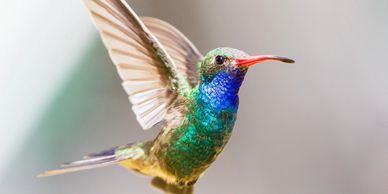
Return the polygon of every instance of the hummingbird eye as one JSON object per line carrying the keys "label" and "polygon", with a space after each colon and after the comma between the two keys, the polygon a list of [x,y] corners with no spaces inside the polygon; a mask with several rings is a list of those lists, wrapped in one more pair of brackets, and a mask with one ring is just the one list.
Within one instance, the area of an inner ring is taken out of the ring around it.
{"label": "hummingbird eye", "polygon": [[224,56],[220,55],[219,55],[215,57],[215,63],[216,65],[220,65],[224,64],[224,63],[226,59]]}

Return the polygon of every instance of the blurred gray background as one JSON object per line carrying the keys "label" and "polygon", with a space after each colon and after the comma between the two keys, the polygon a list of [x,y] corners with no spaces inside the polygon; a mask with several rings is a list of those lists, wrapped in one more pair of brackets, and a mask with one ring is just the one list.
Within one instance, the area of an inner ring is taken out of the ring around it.
{"label": "blurred gray background", "polygon": [[[202,194],[208,193],[307,194],[388,194],[388,66],[386,58],[388,50],[388,0],[292,0],[239,0],[188,1],[170,0],[131,0],[130,5],[140,15],[154,16],[168,21],[189,37],[202,53],[221,46],[235,47],[253,54],[275,54],[288,56],[296,60],[296,64],[265,63],[251,68],[240,91],[240,106],[238,118],[233,135],[225,150],[196,185],[195,193]],[[43,179],[34,178],[39,172],[57,167],[60,163],[78,159],[83,155],[124,143],[153,138],[158,130],[142,131],[133,114],[116,72],[82,3],[78,0],[66,2],[42,0],[27,3],[9,2],[1,8],[2,40],[0,72],[1,78],[0,113],[1,131],[0,194],[54,194],[159,193],[149,185],[150,178],[139,176],[116,166]]]}

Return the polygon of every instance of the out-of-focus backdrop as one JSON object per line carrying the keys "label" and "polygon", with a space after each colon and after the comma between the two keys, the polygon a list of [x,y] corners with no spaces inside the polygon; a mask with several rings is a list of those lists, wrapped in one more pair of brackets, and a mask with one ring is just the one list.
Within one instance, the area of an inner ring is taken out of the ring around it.
{"label": "out-of-focus backdrop", "polygon": [[[202,194],[208,193],[309,194],[388,194],[388,64],[386,59],[388,52],[388,1],[380,0],[255,0],[211,0],[182,1],[178,0],[131,0],[130,5],[138,14],[157,17],[170,22],[190,38],[203,53],[220,46],[236,47],[252,54],[276,54],[289,56],[298,62],[294,65],[267,63],[256,66],[250,70],[241,89],[239,117],[231,140],[219,158],[196,185],[195,193]],[[79,0],[67,1],[36,0],[32,1],[3,1],[0,11],[0,193],[5,194],[158,193],[149,184],[150,178],[135,175],[116,166],[37,180],[34,175],[44,170],[54,168],[63,162],[79,159],[82,155],[125,143],[152,138],[158,130],[142,131],[133,114],[116,72],[83,5]]]}

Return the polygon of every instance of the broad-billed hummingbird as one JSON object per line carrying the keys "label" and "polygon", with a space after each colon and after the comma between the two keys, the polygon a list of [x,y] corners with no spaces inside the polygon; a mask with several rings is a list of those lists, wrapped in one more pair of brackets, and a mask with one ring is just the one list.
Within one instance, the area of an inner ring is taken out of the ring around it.
{"label": "broad-billed hummingbird", "polygon": [[97,153],[85,156],[83,160],[63,164],[60,169],[45,172],[38,176],[50,176],[111,165],[117,164],[145,175],[161,178],[168,183],[182,186],[194,184],[221,152],[230,138],[236,119],[239,100],[238,93],[248,69],[255,64],[270,60],[293,63],[293,60],[283,57],[269,55],[251,56],[242,51],[231,48],[217,48],[202,56],[191,42],[179,31],[171,25],[156,18],[144,17],[138,17],[124,0],[83,0],[89,11],[113,62],[122,80],[122,85],[127,93],[137,119],[143,129],[148,129],[161,122],[161,130],[157,137],[153,140],[138,142],[116,147]]}

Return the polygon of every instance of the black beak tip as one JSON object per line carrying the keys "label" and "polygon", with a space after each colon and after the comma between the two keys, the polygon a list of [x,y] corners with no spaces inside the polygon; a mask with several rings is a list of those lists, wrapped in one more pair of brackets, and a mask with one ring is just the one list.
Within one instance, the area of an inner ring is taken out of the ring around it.
{"label": "black beak tip", "polygon": [[295,61],[291,59],[287,58],[282,58],[281,61],[285,63],[295,63]]}

